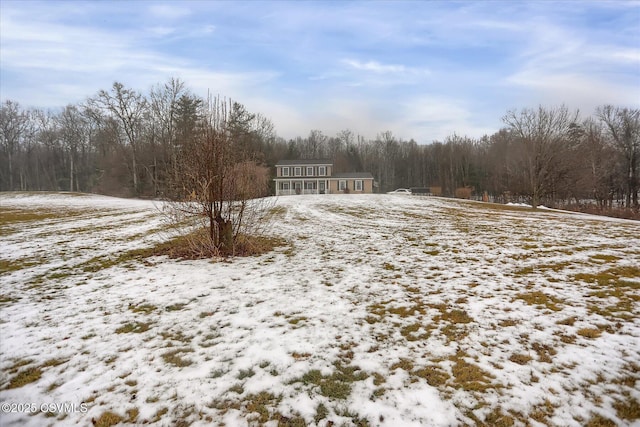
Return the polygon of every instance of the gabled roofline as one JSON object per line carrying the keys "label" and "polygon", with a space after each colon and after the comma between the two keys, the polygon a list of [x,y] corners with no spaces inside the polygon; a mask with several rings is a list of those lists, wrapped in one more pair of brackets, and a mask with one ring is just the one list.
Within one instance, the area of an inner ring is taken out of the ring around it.
{"label": "gabled roofline", "polygon": [[315,166],[333,166],[333,161],[326,159],[291,159],[289,160],[279,160],[275,166],[310,166],[314,165]]}

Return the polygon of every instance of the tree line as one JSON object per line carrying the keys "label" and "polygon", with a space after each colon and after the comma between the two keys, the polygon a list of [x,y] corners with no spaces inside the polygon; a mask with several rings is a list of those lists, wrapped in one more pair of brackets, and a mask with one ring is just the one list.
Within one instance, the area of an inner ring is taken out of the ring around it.
{"label": "tree line", "polygon": [[[494,201],[525,201],[536,206],[542,203],[555,206],[569,203],[580,204],[591,201],[601,209],[623,206],[637,211],[639,206],[640,109],[602,105],[591,116],[585,117],[565,106],[528,108],[509,111],[501,118],[505,126],[494,134],[476,138],[453,134],[441,141],[424,144],[398,138],[390,131],[381,132],[373,139],[366,139],[351,130],[343,130],[334,135],[325,135],[321,130],[311,130],[308,135],[286,140],[278,136],[271,121],[266,116],[250,112],[240,103],[224,100],[224,122],[229,129],[231,149],[273,174],[275,162],[282,159],[326,158],[334,161],[334,172],[365,171],[373,173],[379,193],[403,187],[427,187],[436,195],[484,198]],[[0,112],[0,191],[22,191],[45,190],[91,192],[121,196],[184,198],[192,189],[185,188],[184,159],[188,154],[193,161],[198,159],[199,146],[192,143],[202,132],[202,123],[221,111],[211,107],[211,100],[196,96],[179,79],[170,79],[144,93],[117,82],[108,90],[101,90],[80,103],[51,111],[23,108],[16,100],[3,101]],[[267,185],[261,195],[274,190]]]}

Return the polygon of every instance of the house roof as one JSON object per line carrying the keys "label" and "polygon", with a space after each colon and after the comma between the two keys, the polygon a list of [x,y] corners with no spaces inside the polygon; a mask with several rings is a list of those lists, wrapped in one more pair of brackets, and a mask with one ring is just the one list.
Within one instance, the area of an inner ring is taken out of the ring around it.
{"label": "house roof", "polygon": [[281,160],[276,163],[276,166],[311,165],[331,165],[334,163],[330,160],[326,159],[296,159],[294,160]]}
{"label": "house roof", "polygon": [[342,179],[374,179],[373,175],[371,173],[367,172],[351,172],[349,173],[338,173],[334,174],[329,178],[337,179],[335,178]]}

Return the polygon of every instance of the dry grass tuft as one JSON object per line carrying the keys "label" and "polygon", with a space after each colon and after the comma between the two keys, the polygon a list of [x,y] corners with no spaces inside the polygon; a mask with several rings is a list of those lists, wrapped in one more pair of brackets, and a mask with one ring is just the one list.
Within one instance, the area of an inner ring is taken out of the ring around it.
{"label": "dry grass tuft", "polygon": [[617,427],[617,424],[613,421],[599,414],[594,414],[585,425],[585,427]]}
{"label": "dry grass tuft", "polygon": [[524,365],[526,364],[533,359],[531,356],[523,354],[517,354],[517,353],[510,356],[509,360],[520,365]]}
{"label": "dry grass tuft", "polygon": [[602,333],[601,329],[595,328],[584,328],[580,329],[576,332],[577,334],[586,338],[594,339],[600,337]]}
{"label": "dry grass tuft", "polygon": [[458,355],[453,358],[456,362],[452,368],[452,372],[455,378],[455,383],[461,388],[467,391],[484,391],[492,387],[491,382],[493,376],[476,365],[466,362],[461,355]]}
{"label": "dry grass tuft", "polygon": [[439,368],[435,366],[428,366],[416,370],[411,373],[412,375],[426,380],[429,385],[434,387],[438,387],[444,385],[449,380],[450,376],[446,372]]}
{"label": "dry grass tuft", "polygon": [[613,406],[616,411],[619,418],[631,421],[638,420],[640,419],[640,402],[632,397],[628,396],[626,401],[618,401],[613,404]]}
{"label": "dry grass tuft", "polygon": [[42,374],[42,370],[38,367],[31,367],[17,373],[10,381],[7,389],[19,388],[30,383],[36,382],[40,379]]}
{"label": "dry grass tuft", "polygon": [[125,420],[121,416],[115,413],[109,411],[105,411],[107,412],[102,413],[100,417],[96,420],[92,420],[94,427],[110,427],[115,425]]}
{"label": "dry grass tuft", "polygon": [[538,307],[543,307],[553,311],[559,311],[563,308],[558,304],[561,304],[561,301],[553,296],[546,295],[545,293],[538,291],[534,291],[527,293],[521,293],[516,296],[516,299],[522,300],[530,305],[534,305]]}

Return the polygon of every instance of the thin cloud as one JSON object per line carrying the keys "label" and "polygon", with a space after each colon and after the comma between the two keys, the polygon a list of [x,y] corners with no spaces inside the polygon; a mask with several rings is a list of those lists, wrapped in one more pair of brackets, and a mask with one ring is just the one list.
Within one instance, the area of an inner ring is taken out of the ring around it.
{"label": "thin cloud", "polygon": [[173,20],[174,19],[179,19],[184,18],[189,16],[193,13],[189,8],[177,5],[180,3],[171,4],[164,4],[160,4],[152,5],[148,8],[148,11],[152,17],[156,18]]}
{"label": "thin cloud", "polygon": [[350,59],[346,59],[341,61],[352,68],[357,70],[370,71],[376,73],[403,73],[407,71],[407,69],[404,65],[386,64],[382,64],[376,61],[361,62],[356,60]]}

